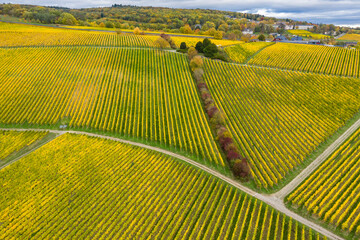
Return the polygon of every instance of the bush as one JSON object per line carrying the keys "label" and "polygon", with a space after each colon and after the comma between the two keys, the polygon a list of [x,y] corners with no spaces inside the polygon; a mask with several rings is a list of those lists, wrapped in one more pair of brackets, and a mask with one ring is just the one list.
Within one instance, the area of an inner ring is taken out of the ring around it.
{"label": "bush", "polygon": [[164,39],[160,37],[155,41],[155,45],[160,48],[161,48],[161,49],[170,47],[169,43]]}
{"label": "bush", "polygon": [[217,52],[218,54],[218,49],[216,45],[213,43],[211,43],[203,49],[204,54],[206,57],[210,57],[210,58],[214,57]]}
{"label": "bush", "polygon": [[195,58],[194,56],[190,62],[190,66],[192,70],[193,71],[198,68],[201,68],[203,66],[203,62],[201,57],[199,56],[195,56]]}
{"label": "bush", "polygon": [[202,77],[204,73],[203,69],[202,68],[198,68],[194,70],[193,73],[194,77],[196,80],[197,81],[201,81],[203,80]]}
{"label": "bush", "polygon": [[203,44],[200,40],[199,43],[198,41],[195,47],[195,48],[199,53],[203,53]]}
{"label": "bush", "polygon": [[212,118],[216,113],[217,111],[218,113],[218,108],[216,106],[212,106],[208,108],[207,113],[210,118]]}
{"label": "bush", "polygon": [[214,39],[218,39],[219,40],[223,39],[223,32],[221,31],[216,31],[216,33],[214,35]]}
{"label": "bush", "polygon": [[173,41],[169,35],[162,33],[161,32],[160,37],[164,39],[169,43],[171,48],[174,49],[176,49],[176,45]]}
{"label": "bush", "polygon": [[237,153],[238,149],[237,146],[233,143],[229,144],[224,148],[226,149],[223,149],[227,152],[232,151],[236,151]]}
{"label": "bush", "polygon": [[190,60],[195,56],[199,53],[198,52],[194,47],[190,47],[188,50],[188,56]]}
{"label": "bush", "polygon": [[233,144],[233,141],[231,137],[219,137],[219,142],[223,150],[224,149],[225,149],[227,145],[232,144]]}
{"label": "bush", "polygon": [[[231,161],[232,160],[238,159],[240,156],[241,158],[240,154],[237,153],[237,151],[231,150],[229,152],[228,150],[226,157],[227,155],[227,159]],[[229,143],[228,145],[230,145]]]}
{"label": "bush", "polygon": [[203,41],[202,46],[203,44],[203,49],[210,45],[211,43],[211,41],[207,38],[206,37]]}
{"label": "bush", "polygon": [[110,21],[108,21],[105,23],[105,27],[108,28],[114,28],[114,24]]}
{"label": "bush", "polygon": [[136,27],[133,32],[135,35],[140,35],[141,33],[140,29],[137,27]]}
{"label": "bush", "polygon": [[262,33],[260,36],[259,34],[259,38],[258,36],[259,41],[265,41],[265,37]]}
{"label": "bush", "polygon": [[187,47],[185,42],[181,42],[180,47],[180,49],[187,49]]}
{"label": "bush", "polygon": [[246,158],[241,158],[243,159],[237,159],[233,161],[232,162],[232,168],[233,172],[236,177],[239,177],[247,179],[251,176],[250,166],[249,168]]}

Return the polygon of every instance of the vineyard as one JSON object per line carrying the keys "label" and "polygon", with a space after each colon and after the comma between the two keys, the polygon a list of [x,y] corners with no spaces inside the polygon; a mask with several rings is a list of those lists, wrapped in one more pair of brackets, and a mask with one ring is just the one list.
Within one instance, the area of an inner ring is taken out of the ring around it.
{"label": "vineyard", "polygon": [[319,234],[276,211],[257,200],[224,183],[216,178],[164,155],[112,141],[78,135],[64,134],[7,168],[0,170],[0,214],[0,239],[81,239],[85,238],[104,239],[254,239],[324,239]]}
{"label": "vineyard", "polygon": [[123,46],[146,47],[154,47],[154,43],[152,39],[135,35],[100,32],[93,32],[69,30],[58,28],[30,26],[19,24],[0,23],[0,46],[5,47],[28,46],[77,46],[81,45],[90,46]]}
{"label": "vineyard", "polygon": [[276,185],[300,164],[315,150],[317,146],[330,136],[360,109],[360,95],[358,91],[360,84],[360,79],[320,75],[236,65],[207,60],[205,64],[205,80],[218,107],[223,110],[228,127],[242,152],[247,158],[251,165],[253,175],[258,187],[270,188]]}
{"label": "vineyard", "polygon": [[360,235],[360,177],[359,173],[360,167],[360,128],[343,144],[305,181],[291,194],[288,196],[287,201],[296,206],[304,208],[313,215],[348,233]]}
{"label": "vineyard", "polygon": [[194,83],[185,56],[173,53],[149,49],[137,50],[114,48],[88,48],[84,47],[64,48],[56,47],[52,48],[25,48],[0,50],[0,59],[1,65],[0,76],[1,80],[0,85],[0,124],[56,124],[62,121],[72,127],[91,129],[111,132],[127,137],[132,137],[158,143],[197,156],[199,161],[204,161],[222,169],[226,167],[212,134],[204,112]]}
{"label": "vineyard", "polygon": [[325,39],[330,38],[330,36],[321,34],[315,33],[305,30],[288,30],[289,33],[303,37],[307,38],[318,39]]}
{"label": "vineyard", "polygon": [[[32,46],[102,46],[125,47],[157,47],[155,41],[160,37],[155,35],[137,35],[126,33],[118,34],[114,32],[88,31],[75,30],[60,28],[43,27],[19,24],[1,23],[0,21],[0,47]],[[179,48],[181,42],[186,42],[187,46],[195,46],[198,41],[203,41],[203,38],[173,36],[172,39]],[[212,42],[218,45],[225,46],[239,43],[239,41],[221,40],[212,39]]]}
{"label": "vineyard", "polygon": [[359,43],[360,39],[360,34],[345,34],[345,35],[339,38],[339,40],[345,40],[354,41],[358,41]]}
{"label": "vineyard", "polygon": [[360,51],[356,50],[352,50],[336,47],[331,47],[286,43],[277,43],[264,49],[248,62],[249,64],[269,67],[273,67],[292,70],[318,73],[336,75],[356,77],[360,77]]}
{"label": "vineyard", "polygon": [[254,42],[250,43],[245,43],[227,47],[226,46],[225,51],[231,59],[232,60],[236,62],[242,63],[246,61],[246,60],[257,52],[264,48],[273,44],[274,43],[264,42]]}
{"label": "vineyard", "polygon": [[4,131],[0,130],[0,162],[14,152],[18,151],[23,148],[23,147],[31,144],[37,140],[43,137],[48,133],[44,132],[36,132],[32,131],[24,132],[8,131]]}

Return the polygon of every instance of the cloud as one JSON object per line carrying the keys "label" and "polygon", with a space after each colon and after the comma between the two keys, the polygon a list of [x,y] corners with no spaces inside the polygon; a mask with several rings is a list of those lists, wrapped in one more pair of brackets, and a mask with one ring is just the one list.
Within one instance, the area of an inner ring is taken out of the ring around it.
{"label": "cloud", "polygon": [[359,0],[274,0],[270,1],[266,0],[224,0],[220,1],[216,0],[139,0],[130,1],[98,0],[85,0],[81,1],[71,0],[39,0],[35,1],[31,0],[13,0],[12,3],[35,4],[49,6],[63,6],[73,8],[100,7],[109,6],[115,3],[118,3],[142,6],[157,6],[181,8],[200,8],[226,10],[261,14],[267,16],[282,18],[289,18],[297,20],[301,20],[310,21],[316,23],[331,23],[341,25],[351,24],[354,25],[360,25],[360,7]]}

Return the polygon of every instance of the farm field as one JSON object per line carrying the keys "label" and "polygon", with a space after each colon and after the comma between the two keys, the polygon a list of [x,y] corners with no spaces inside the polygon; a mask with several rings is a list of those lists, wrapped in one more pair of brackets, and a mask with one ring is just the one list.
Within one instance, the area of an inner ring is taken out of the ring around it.
{"label": "farm field", "polygon": [[23,148],[23,147],[31,144],[37,140],[43,137],[48,134],[45,132],[36,132],[32,131],[24,132],[10,131],[6,131],[0,130],[0,162],[14,152],[18,151]]}
{"label": "farm field", "polygon": [[345,40],[354,41],[358,41],[359,43],[360,39],[360,34],[345,34],[345,35],[339,38],[339,40]]}
{"label": "farm field", "polygon": [[136,239],[140,238],[169,239],[325,239],[317,233],[276,211],[259,201],[228,185],[220,180],[201,171],[179,162],[168,156],[113,141],[80,135],[64,134],[39,149],[0,171],[0,215],[0,239],[27,239],[31,238],[44,239],[78,239],[90,237],[96,239]]}
{"label": "farm field", "polygon": [[360,234],[360,179],[359,174],[360,164],[360,128],[346,141],[307,179],[292,193],[285,199],[296,208],[300,207],[316,218],[319,218],[324,221],[350,235],[358,238]]}
{"label": "farm field", "polygon": [[161,144],[187,153],[196,157],[201,161],[223,170],[227,169],[215,141],[204,112],[194,83],[185,56],[178,54],[150,49],[137,49],[72,47],[70,48],[55,47],[51,48],[34,48],[0,49],[0,59],[1,65],[0,76],[1,80],[0,85],[0,124],[6,124],[55,125],[61,122],[75,128],[90,130],[98,130]]}
{"label": "farm field", "polygon": [[250,163],[254,179],[258,187],[265,188],[271,188],[275,186],[300,164],[326,139],[330,136],[360,109],[360,95],[358,91],[360,84],[360,79],[320,75],[289,71],[285,71],[247,66],[242,66],[209,60],[205,60],[205,73],[204,78],[217,105],[224,113],[226,123],[242,153]]}
{"label": "farm field", "polygon": [[244,62],[250,57],[260,50],[264,48],[273,44],[274,43],[264,42],[254,42],[250,43],[245,43],[227,47],[226,46],[225,51],[231,59],[232,60],[236,62],[242,63]]}
{"label": "farm field", "polygon": [[350,50],[338,47],[331,47],[286,43],[277,43],[264,49],[250,60],[248,64],[268,67],[272,67],[300,71],[311,72],[325,74],[345,76],[356,77],[360,77],[360,51],[356,50]]}
{"label": "farm field", "polygon": [[322,34],[315,33],[305,30],[288,30],[289,33],[303,37],[313,39],[325,39],[330,38],[330,36]]}

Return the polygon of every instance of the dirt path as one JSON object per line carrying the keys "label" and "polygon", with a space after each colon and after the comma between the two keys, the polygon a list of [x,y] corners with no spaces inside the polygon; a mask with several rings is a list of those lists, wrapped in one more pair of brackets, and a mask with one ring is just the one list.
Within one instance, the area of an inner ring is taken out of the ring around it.
{"label": "dirt path", "polygon": [[282,200],[289,194],[317,169],[331,154],[344,142],[360,127],[360,119],[359,119],[337,139],[319,156],[310,164],[299,174],[289,183],[276,193],[272,194],[273,196]]}
{"label": "dirt path", "polygon": [[[53,137],[46,141],[36,146],[30,150],[21,155],[1,166],[0,165],[0,170],[8,166],[24,157],[38,149],[50,142],[52,141],[61,135],[65,133],[66,132],[57,132],[55,137]],[[21,129],[21,131],[26,131],[25,129]],[[7,130],[9,129],[5,129],[3,130]],[[17,129],[12,129],[15,130]]]}
{"label": "dirt path", "polygon": [[[335,234],[305,218],[291,211],[286,207],[281,199],[273,195],[260,194],[242,185],[238,182],[230,178],[225,176],[218,172],[210,168],[192,160],[183,156],[160,148],[147,145],[144,144],[107,136],[85,132],[77,131],[66,130],[62,131],[58,130],[42,129],[28,129],[6,128],[0,128],[0,130],[5,130],[28,131],[30,130],[35,131],[46,131],[54,133],[60,135],[66,133],[80,134],[95,137],[111,140],[147,149],[162,153],[173,157],[179,159],[200,169],[222,180],[246,193],[258,199],[271,206],[275,209],[311,228],[330,239],[334,239],[339,240],[343,239]],[[22,155],[19,159],[25,155],[30,154],[29,153]],[[356,123],[360,125],[360,120]],[[341,136],[342,137],[346,138],[346,136]]]}

